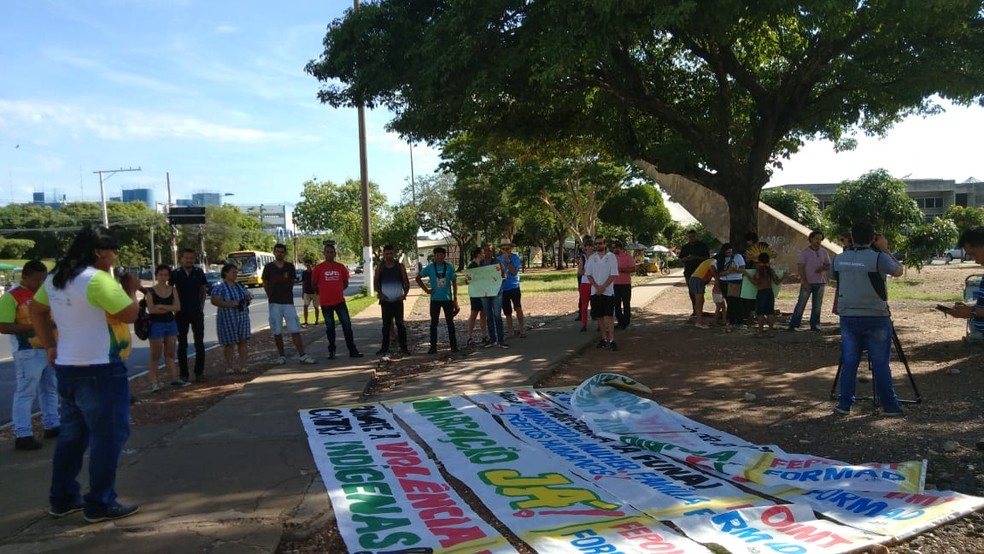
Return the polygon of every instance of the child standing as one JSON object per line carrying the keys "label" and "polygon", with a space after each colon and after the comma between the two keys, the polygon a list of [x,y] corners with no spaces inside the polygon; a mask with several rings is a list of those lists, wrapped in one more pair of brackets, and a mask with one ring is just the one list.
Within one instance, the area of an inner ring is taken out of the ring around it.
{"label": "child standing", "polygon": [[[715,275],[714,284],[712,290],[712,298],[715,305],[715,310],[713,318],[716,325],[720,325],[727,326],[727,309],[724,296],[722,292],[720,279]],[[730,332],[730,328],[726,328],[726,332]]]}
{"label": "child standing", "polygon": [[755,308],[757,323],[757,338],[764,337],[764,323],[768,323],[770,337],[774,336],[775,312],[775,296],[772,288],[773,284],[780,284],[780,279],[771,267],[769,253],[761,252],[755,267],[756,272],[754,276],[745,271],[746,276],[756,285],[757,289]]}

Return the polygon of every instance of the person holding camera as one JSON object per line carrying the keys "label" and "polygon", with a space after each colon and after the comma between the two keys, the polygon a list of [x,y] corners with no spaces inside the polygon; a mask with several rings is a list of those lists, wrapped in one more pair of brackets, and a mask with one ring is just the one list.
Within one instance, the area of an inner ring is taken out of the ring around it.
{"label": "person holding camera", "polygon": [[[248,373],[248,341],[252,335],[248,307],[253,298],[252,294],[242,285],[236,282],[239,271],[237,265],[226,263],[220,270],[222,281],[214,286],[211,292],[211,303],[217,307],[217,328],[218,342],[222,345],[226,368],[226,374],[241,373]],[[233,363],[234,350],[238,350],[238,369]]]}
{"label": "person holding camera", "polygon": [[878,397],[885,417],[898,417],[904,415],[894,390],[889,362],[892,347],[893,329],[887,298],[886,276],[901,277],[903,270],[901,264],[889,253],[888,242],[884,236],[876,233],[870,222],[857,222],[852,227],[853,246],[834,258],[832,268],[838,284],[837,299],[841,333],[841,373],[839,400],[834,412],[840,415],[848,415],[855,400],[856,379],[862,351],[867,351]]}

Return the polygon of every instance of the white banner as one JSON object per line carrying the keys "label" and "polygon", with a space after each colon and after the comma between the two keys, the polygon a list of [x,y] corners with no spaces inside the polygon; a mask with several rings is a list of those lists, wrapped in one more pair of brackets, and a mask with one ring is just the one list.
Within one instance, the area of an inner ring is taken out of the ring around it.
{"label": "white banner", "polygon": [[882,538],[824,520],[817,520],[809,506],[791,504],[767,507],[747,508],[714,515],[692,516],[674,519],[673,523],[696,541],[704,543],[717,543],[732,553],[761,554],[771,552],[781,554],[842,553],[856,551],[875,544]]}
{"label": "white banner", "polygon": [[451,474],[465,483],[506,526],[538,552],[561,553],[581,551],[589,547],[596,552],[643,552],[652,551],[632,538],[633,529],[647,529],[660,537],[661,548],[678,552],[708,552],[705,548],[673,532],[592,482],[581,479],[564,464],[558,464],[536,449],[510,435],[486,412],[474,404],[459,397],[392,404],[386,405],[424,440]]}
{"label": "white banner", "polygon": [[[515,552],[514,546],[497,529],[509,528],[510,534],[539,552],[709,552],[701,543],[722,545],[732,552],[846,552],[880,541],[907,538],[984,507],[984,499],[946,491],[908,491],[908,487],[922,486],[923,463],[852,465],[822,457],[786,453],[775,445],[760,446],[694,421],[632,393],[646,388],[624,376],[601,374],[574,390],[529,388],[387,404],[300,411],[315,461],[325,482],[347,549],[360,554],[404,552]],[[447,476],[451,474],[486,506],[495,519],[483,520],[455,491]],[[671,521],[691,538],[682,536],[658,520]],[[869,490],[872,486],[886,488],[903,482],[896,490]],[[816,520],[814,511],[834,521]]]}
{"label": "white banner", "polygon": [[662,519],[693,513],[714,513],[747,506],[771,505],[775,502],[742,490],[726,481],[646,450],[595,434],[585,423],[575,418],[571,412],[540,397],[529,388],[495,393],[470,394],[469,398],[486,406],[492,414],[498,416],[506,427],[523,440],[542,449],[560,462],[568,463],[570,469],[586,480],[590,480],[652,517]]}
{"label": "white banner", "polygon": [[300,414],[316,464],[324,480],[335,512],[339,530],[351,553],[392,552],[412,548],[436,552],[476,553],[511,553],[516,551],[504,537],[472,511],[443,478],[436,466],[418,446],[404,434],[388,412],[378,404],[357,407],[302,410]]}
{"label": "white banner", "polygon": [[632,392],[649,392],[648,388],[627,377],[615,374],[599,374],[585,381],[574,391],[571,402],[573,412],[603,436],[616,438],[628,444],[639,446],[681,461],[721,473],[739,482],[744,479],[757,484],[769,486],[787,485],[802,488],[851,488],[872,491],[918,493],[924,488],[925,462],[919,461],[883,464],[879,463],[852,465],[813,456],[786,453],[776,447],[757,446],[723,433],[702,432],[701,425]]}

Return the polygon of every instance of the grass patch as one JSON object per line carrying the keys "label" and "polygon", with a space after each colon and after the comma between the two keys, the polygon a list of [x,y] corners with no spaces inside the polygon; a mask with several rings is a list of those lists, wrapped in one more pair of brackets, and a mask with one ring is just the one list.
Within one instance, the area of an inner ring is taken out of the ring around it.
{"label": "grass patch", "polygon": [[924,301],[947,302],[955,302],[963,300],[963,291],[937,292],[930,292],[919,290],[923,284],[923,280],[896,279],[888,281],[888,290],[889,300],[909,300]]}
{"label": "grass patch", "polygon": [[350,316],[354,316],[362,311],[367,307],[374,304],[379,300],[374,296],[369,296],[361,293],[350,297],[346,297],[346,302]]}

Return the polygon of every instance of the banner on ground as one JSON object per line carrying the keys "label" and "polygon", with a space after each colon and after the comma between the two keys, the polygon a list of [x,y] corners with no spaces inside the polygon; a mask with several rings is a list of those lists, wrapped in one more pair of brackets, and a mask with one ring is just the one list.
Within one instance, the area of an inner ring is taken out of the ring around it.
{"label": "banner on ground", "polygon": [[516,551],[503,536],[473,512],[441,475],[436,465],[417,444],[404,433],[388,411],[376,404],[356,407],[302,410],[300,414],[318,468],[325,482],[343,539],[351,552],[411,551],[402,549],[413,548],[417,551],[510,553]]}
{"label": "banner on ground", "polygon": [[708,552],[705,548],[675,533],[591,481],[580,478],[565,464],[559,464],[509,433],[487,412],[465,398],[451,397],[390,404],[386,405],[417,434],[443,463],[448,472],[472,490],[500,521],[537,552],[558,553],[577,551],[588,545],[597,550],[603,546],[611,552],[642,552],[651,551],[624,533],[625,529],[648,529],[659,536],[666,549],[678,552]]}
{"label": "banner on ground", "polygon": [[[523,541],[539,552],[709,552],[701,543],[722,545],[732,552],[840,552],[858,549],[875,542],[909,537],[983,507],[984,499],[943,491],[890,489],[890,483],[922,484],[908,464],[869,464],[854,466],[826,458],[786,453],[776,445],[757,445],[682,416],[631,392],[647,390],[641,384],[622,376],[601,373],[574,390],[528,388],[395,403],[300,411],[304,429],[336,514],[341,535],[351,552],[515,552],[507,537]],[[481,511],[467,503],[455,491],[456,485],[485,506]],[[661,523],[673,522],[687,537]],[[890,490],[865,490],[874,483]],[[816,521],[817,513],[833,521]]]}
{"label": "banner on ground", "polygon": [[[852,465],[815,456],[787,453],[775,446],[763,447],[730,438],[721,434],[693,432],[681,424],[686,418],[630,391],[648,389],[627,377],[615,374],[599,374],[582,383],[574,392],[571,401],[572,412],[602,435],[653,451],[674,459],[725,475],[737,482],[748,482],[773,487],[786,485],[801,488],[848,488],[870,491],[917,493],[923,489],[925,475],[925,461]],[[690,429],[701,429],[693,421]]]}

